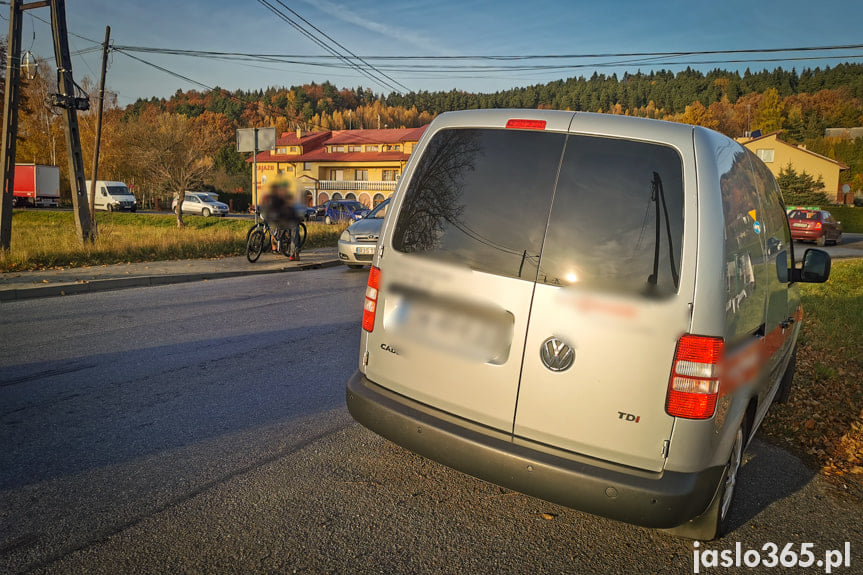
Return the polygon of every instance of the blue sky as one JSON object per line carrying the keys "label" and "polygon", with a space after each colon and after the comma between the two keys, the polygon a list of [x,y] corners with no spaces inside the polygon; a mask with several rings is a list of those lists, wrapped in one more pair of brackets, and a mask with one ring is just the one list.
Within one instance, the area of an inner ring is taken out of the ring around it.
{"label": "blue sky", "polygon": [[[351,0],[281,1],[359,56],[396,55],[403,56],[528,55],[698,51],[862,44],[863,3],[857,0],[785,1],[726,0],[719,2],[660,0],[651,1],[476,1],[430,0],[360,2]],[[87,51],[103,40],[106,24],[111,26],[114,45],[231,52],[306,55],[319,55],[325,52],[255,0],[66,0],[71,52]],[[469,73],[435,72],[414,67],[442,62],[411,61],[398,64],[412,69],[386,72],[390,77],[412,90],[461,90],[490,92],[574,76],[665,68],[675,71],[698,59],[728,59],[734,56],[660,58],[661,66],[642,61],[619,66],[619,61],[636,58],[520,62],[524,64],[583,66],[564,70],[474,71]],[[231,62],[136,52],[136,56],[210,86],[244,90],[328,80],[339,87],[367,87],[380,94],[391,90],[351,70],[269,62]],[[141,97],[165,97],[179,90],[201,88],[114,52],[107,77],[108,88],[117,93],[122,107]],[[798,68],[833,65],[840,61],[863,62],[863,48],[832,53],[853,56],[842,60],[693,65],[705,71],[717,67],[731,69]],[[24,17],[22,46],[38,56],[53,58],[49,25],[28,15]],[[94,51],[73,57],[75,80],[98,77],[101,55]],[[45,8],[30,12],[47,21],[50,12]],[[598,61],[617,63],[614,67],[592,67]],[[9,7],[0,4],[0,14],[6,20]],[[466,65],[478,62],[451,61],[447,64]],[[480,65],[501,65],[487,60]],[[278,0],[268,0],[279,8]],[[387,63],[371,61],[381,67]]]}

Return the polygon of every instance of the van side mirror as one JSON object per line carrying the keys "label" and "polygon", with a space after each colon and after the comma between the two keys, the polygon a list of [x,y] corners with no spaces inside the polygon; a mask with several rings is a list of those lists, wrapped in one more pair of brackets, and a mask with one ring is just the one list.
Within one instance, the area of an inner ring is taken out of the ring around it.
{"label": "van side mirror", "polygon": [[801,269],[796,269],[792,270],[792,280],[795,281],[809,283],[822,283],[827,281],[830,275],[831,263],[830,255],[825,251],[817,249],[807,249],[804,255]]}

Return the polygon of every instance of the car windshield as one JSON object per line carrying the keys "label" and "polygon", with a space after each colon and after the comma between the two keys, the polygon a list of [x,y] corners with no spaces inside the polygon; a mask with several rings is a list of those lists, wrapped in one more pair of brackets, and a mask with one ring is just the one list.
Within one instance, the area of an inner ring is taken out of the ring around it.
{"label": "car windshield", "polygon": [[125,186],[106,186],[109,194],[114,195],[130,195],[129,189]]}
{"label": "car windshield", "polygon": [[357,201],[348,201],[346,202],[340,202],[339,206],[340,205],[346,208],[351,211],[358,211],[366,209],[364,205]]}
{"label": "car windshield", "polygon": [[812,211],[799,210],[795,210],[789,213],[789,219],[817,219],[818,212]]}
{"label": "car windshield", "polygon": [[366,219],[381,219],[385,218],[389,204],[389,200],[385,200],[371,211],[366,217]]}

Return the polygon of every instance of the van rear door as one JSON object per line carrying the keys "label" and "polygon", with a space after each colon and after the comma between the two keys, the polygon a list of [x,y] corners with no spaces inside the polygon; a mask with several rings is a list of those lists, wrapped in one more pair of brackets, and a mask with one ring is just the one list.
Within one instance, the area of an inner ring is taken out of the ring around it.
{"label": "van rear door", "polygon": [[[693,276],[682,272],[684,225],[684,175],[682,155],[672,146],[635,140],[574,134],[568,139],[542,250],[526,343],[514,428],[515,436],[577,453],[656,472],[663,468],[666,443],[670,438],[674,419],[665,412],[665,397],[677,340],[688,327],[688,308],[692,295]],[[677,131],[681,147],[688,143]]]}
{"label": "van rear door", "polygon": [[459,417],[511,435],[531,300],[553,189],[572,113],[543,114],[545,130],[506,129],[507,115],[503,112],[489,112],[478,119],[488,121],[490,127],[445,127],[435,132],[419,154],[404,195],[398,195],[382,236],[384,240],[374,329],[365,336],[366,376],[383,387]]}

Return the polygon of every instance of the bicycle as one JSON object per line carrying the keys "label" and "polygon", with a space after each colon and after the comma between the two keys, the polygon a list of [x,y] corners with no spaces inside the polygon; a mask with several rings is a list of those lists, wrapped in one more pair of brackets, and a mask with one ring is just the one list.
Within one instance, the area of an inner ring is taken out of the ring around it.
{"label": "bicycle", "polygon": [[[256,209],[255,214],[256,223],[247,232],[246,256],[249,262],[253,263],[257,261],[262,252],[269,250],[274,246],[276,250],[287,257],[291,257],[291,238],[285,233],[289,230],[281,230],[270,225],[260,214]],[[297,222],[299,233],[299,239],[296,249],[296,253],[304,246],[307,236],[307,228],[303,222]]]}

